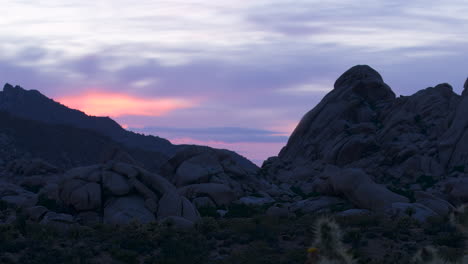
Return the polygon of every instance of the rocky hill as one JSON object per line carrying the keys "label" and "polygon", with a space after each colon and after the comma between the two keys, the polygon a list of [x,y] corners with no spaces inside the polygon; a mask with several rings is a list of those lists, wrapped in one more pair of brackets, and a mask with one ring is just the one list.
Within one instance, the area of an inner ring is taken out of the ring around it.
{"label": "rocky hill", "polygon": [[[351,68],[338,78],[332,91],[313,109],[305,115],[278,156],[266,161],[263,168],[274,182],[299,188],[305,193],[316,192],[329,195],[343,195],[359,207],[369,209],[388,209],[392,204],[418,200],[427,205],[427,197],[432,197],[441,203],[447,201],[455,205],[468,202],[468,188],[465,168],[468,161],[467,135],[467,122],[466,114],[468,103],[465,90],[462,96],[454,93],[452,87],[446,83],[427,88],[409,96],[396,97],[391,89],[377,72],[368,66],[359,65]],[[369,192],[367,197],[361,192]]]}
{"label": "rocky hill", "polygon": [[177,147],[171,144],[168,140],[153,136],[146,136],[128,131],[124,129],[113,120],[108,117],[101,117],[89,116],[79,110],[71,109],[43,95],[39,91],[33,90],[26,90],[18,86],[13,87],[11,84],[5,84],[3,91],[0,91],[0,110],[11,113],[12,115],[28,119],[54,124],[64,124],[79,128],[87,129],[95,131],[129,147],[142,149],[159,152],[169,156],[175,153]]}
{"label": "rocky hill", "polygon": [[[51,251],[30,246],[22,251],[14,246],[35,242],[42,229],[28,229],[28,224],[61,230],[74,238],[70,240],[59,233],[52,240],[43,239],[53,248],[66,244],[75,251],[61,254],[63,258],[81,251],[83,247],[94,254],[81,256],[92,263],[105,260],[111,263],[302,263],[321,263],[317,259],[335,258],[333,263],[353,263],[348,255],[353,255],[358,263],[429,263],[426,256],[443,256],[444,261],[460,261],[465,252],[467,239],[468,189],[468,79],[461,96],[455,93],[449,84],[440,84],[420,91],[410,96],[397,97],[378,72],[366,65],[358,65],[350,69],[337,79],[333,89],[321,102],[305,115],[278,156],[267,159],[261,169],[235,152],[200,146],[174,146],[162,139],[134,134],[124,130],[109,118],[88,117],[79,111],[69,109],[34,91],[6,85],[0,98],[0,130],[0,229],[10,236],[0,234],[0,249],[4,244],[9,253],[0,255],[0,262],[7,258],[11,263],[43,263],[51,260],[36,251]],[[19,257],[25,252],[36,252],[35,262]],[[337,261],[337,252],[343,256]],[[311,242],[313,247],[306,251]]]}

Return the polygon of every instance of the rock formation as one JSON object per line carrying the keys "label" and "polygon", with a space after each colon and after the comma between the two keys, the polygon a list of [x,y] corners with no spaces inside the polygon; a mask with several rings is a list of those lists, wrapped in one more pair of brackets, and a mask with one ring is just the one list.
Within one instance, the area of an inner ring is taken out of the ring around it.
{"label": "rock formation", "polygon": [[[464,183],[465,166],[468,162],[468,140],[466,111],[468,112],[468,100],[465,95],[456,95],[449,84],[440,84],[420,91],[410,96],[403,96],[396,98],[392,90],[383,80],[379,73],[367,65],[359,65],[351,68],[338,78],[332,91],[324,97],[320,103],[304,116],[292,134],[287,144],[276,157],[269,158],[262,167],[273,183],[299,188],[305,193],[316,192],[326,195],[342,195],[356,207],[375,211],[407,207],[408,201],[421,203],[412,205],[417,212],[424,210],[446,215],[452,206],[447,200],[455,205],[468,200],[463,194],[468,192],[468,185]],[[421,213],[417,216],[421,219],[432,213]]]}

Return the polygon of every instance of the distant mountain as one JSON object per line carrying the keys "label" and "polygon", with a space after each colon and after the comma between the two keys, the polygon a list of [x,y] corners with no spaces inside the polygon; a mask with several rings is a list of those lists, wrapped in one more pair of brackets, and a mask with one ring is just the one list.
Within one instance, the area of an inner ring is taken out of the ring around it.
{"label": "distant mountain", "polygon": [[[70,165],[77,166],[92,162],[99,163],[96,152],[104,147],[108,149],[116,148],[124,151],[129,154],[142,165],[151,170],[156,171],[172,157],[178,153],[200,153],[214,151],[227,153],[244,166],[257,168],[252,162],[234,152],[225,150],[218,150],[203,146],[191,145],[173,145],[168,140],[154,136],[140,134],[125,130],[116,122],[108,117],[89,116],[79,110],[71,109],[45,96],[36,90],[26,90],[19,86],[14,87],[6,83],[2,91],[0,91],[0,110],[2,119],[0,127],[8,128],[10,122],[19,123],[10,131],[17,131],[15,138],[22,136],[15,144],[24,144],[24,148],[38,157],[44,158],[48,157],[49,161],[55,162],[57,166],[66,167]],[[60,160],[52,150],[56,145],[56,151],[61,152],[61,147],[70,147],[69,154],[74,157],[69,161]],[[41,128],[43,139],[35,132]],[[90,148],[83,150],[86,141],[90,144]],[[80,156],[85,154],[90,156],[89,160]],[[181,154],[184,158],[187,154]]]}
{"label": "distant mountain", "polygon": [[18,117],[6,112],[0,111],[0,158],[3,163],[8,163],[16,159],[29,158],[40,158],[45,160],[60,168],[68,169],[74,167],[94,164],[103,162],[110,159],[115,159],[117,155],[123,155],[127,161],[131,161],[138,160],[138,163],[150,169],[158,169],[160,165],[167,161],[168,157],[158,152],[154,152],[128,147],[111,139],[111,138],[90,130],[77,128],[69,125],[57,124],[52,124]]}
{"label": "distant mountain", "polygon": [[111,138],[129,147],[159,152],[169,156],[173,155],[176,151],[177,147],[172,144],[167,140],[159,137],[142,135],[124,129],[117,123],[109,117],[101,117],[89,116],[82,112],[77,110],[71,109],[45,96],[38,91],[34,90],[26,90],[18,86],[13,87],[11,84],[5,84],[2,93],[0,90],[0,111],[8,112],[15,116],[44,122],[52,124],[61,124],[70,125],[79,128],[89,129],[95,131]]}

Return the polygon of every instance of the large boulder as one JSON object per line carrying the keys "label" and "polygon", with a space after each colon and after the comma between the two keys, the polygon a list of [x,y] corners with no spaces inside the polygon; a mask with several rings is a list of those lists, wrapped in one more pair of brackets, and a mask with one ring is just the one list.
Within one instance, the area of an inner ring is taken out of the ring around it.
{"label": "large boulder", "polygon": [[306,214],[314,213],[320,211],[328,211],[332,206],[342,205],[346,204],[346,201],[337,197],[329,196],[321,196],[319,197],[314,197],[303,200],[298,201],[292,205],[291,204],[290,210],[294,212],[298,212]]}
{"label": "large boulder", "polygon": [[103,183],[102,184],[105,190],[106,190],[113,194],[113,195],[120,196],[128,194],[131,191],[131,187],[126,177],[120,174],[118,174],[114,172],[108,171],[106,171],[102,173],[102,179]]}
{"label": "large boulder", "polygon": [[101,206],[101,187],[98,183],[92,182],[87,182],[83,180],[77,179],[71,179],[62,184],[61,188],[60,197],[63,202],[67,205],[71,206],[78,211],[86,211],[99,209]]}
{"label": "large boulder", "polygon": [[425,206],[429,208],[439,215],[443,217],[446,216],[455,209],[453,205],[448,202],[429,193],[421,191],[417,191],[416,193],[415,191],[415,196],[416,202]]}
{"label": "large boulder", "polygon": [[221,150],[198,146],[185,146],[172,157],[161,169],[161,174],[172,182],[179,188],[191,185],[200,184],[221,184],[228,187],[233,194],[238,198],[245,196],[263,188],[265,184],[264,179],[258,176],[259,168],[254,164],[243,157],[233,152],[226,150]]}
{"label": "large boulder", "polygon": [[148,210],[145,206],[145,202],[143,198],[139,196],[129,196],[125,197],[121,197],[109,200],[104,207],[104,211],[103,220],[105,223],[116,224],[120,225],[127,224],[133,221],[137,221],[141,223],[147,223],[155,221],[156,219],[153,213]]}
{"label": "large boulder", "polygon": [[208,182],[212,176],[223,172],[223,168],[215,156],[205,153],[193,157],[185,161],[177,168],[174,180],[176,186],[183,186],[194,183]]}
{"label": "large boulder", "polygon": [[169,192],[165,194],[164,194],[161,199],[159,203],[158,216],[159,218],[163,218],[169,216],[181,216],[182,214],[182,197],[176,192]]}
{"label": "large boulder", "polygon": [[402,196],[392,192],[383,185],[377,184],[361,169],[340,169],[336,167],[329,166],[325,172],[317,179],[317,184],[316,191],[326,194],[340,195],[343,196],[357,207],[363,209],[368,209],[374,211],[380,211],[390,207],[394,203],[401,202],[405,203],[409,202],[408,198]]}

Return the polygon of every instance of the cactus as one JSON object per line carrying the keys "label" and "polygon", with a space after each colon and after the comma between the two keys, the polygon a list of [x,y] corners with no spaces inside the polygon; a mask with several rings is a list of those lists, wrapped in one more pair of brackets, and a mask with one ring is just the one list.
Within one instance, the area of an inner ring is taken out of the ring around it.
{"label": "cactus", "polygon": [[312,247],[308,249],[308,257],[307,264],[325,264],[338,263],[343,264],[354,263],[353,258],[348,254],[342,241],[342,236],[340,228],[334,220],[328,217],[322,217],[317,220],[314,227],[315,237]]}

